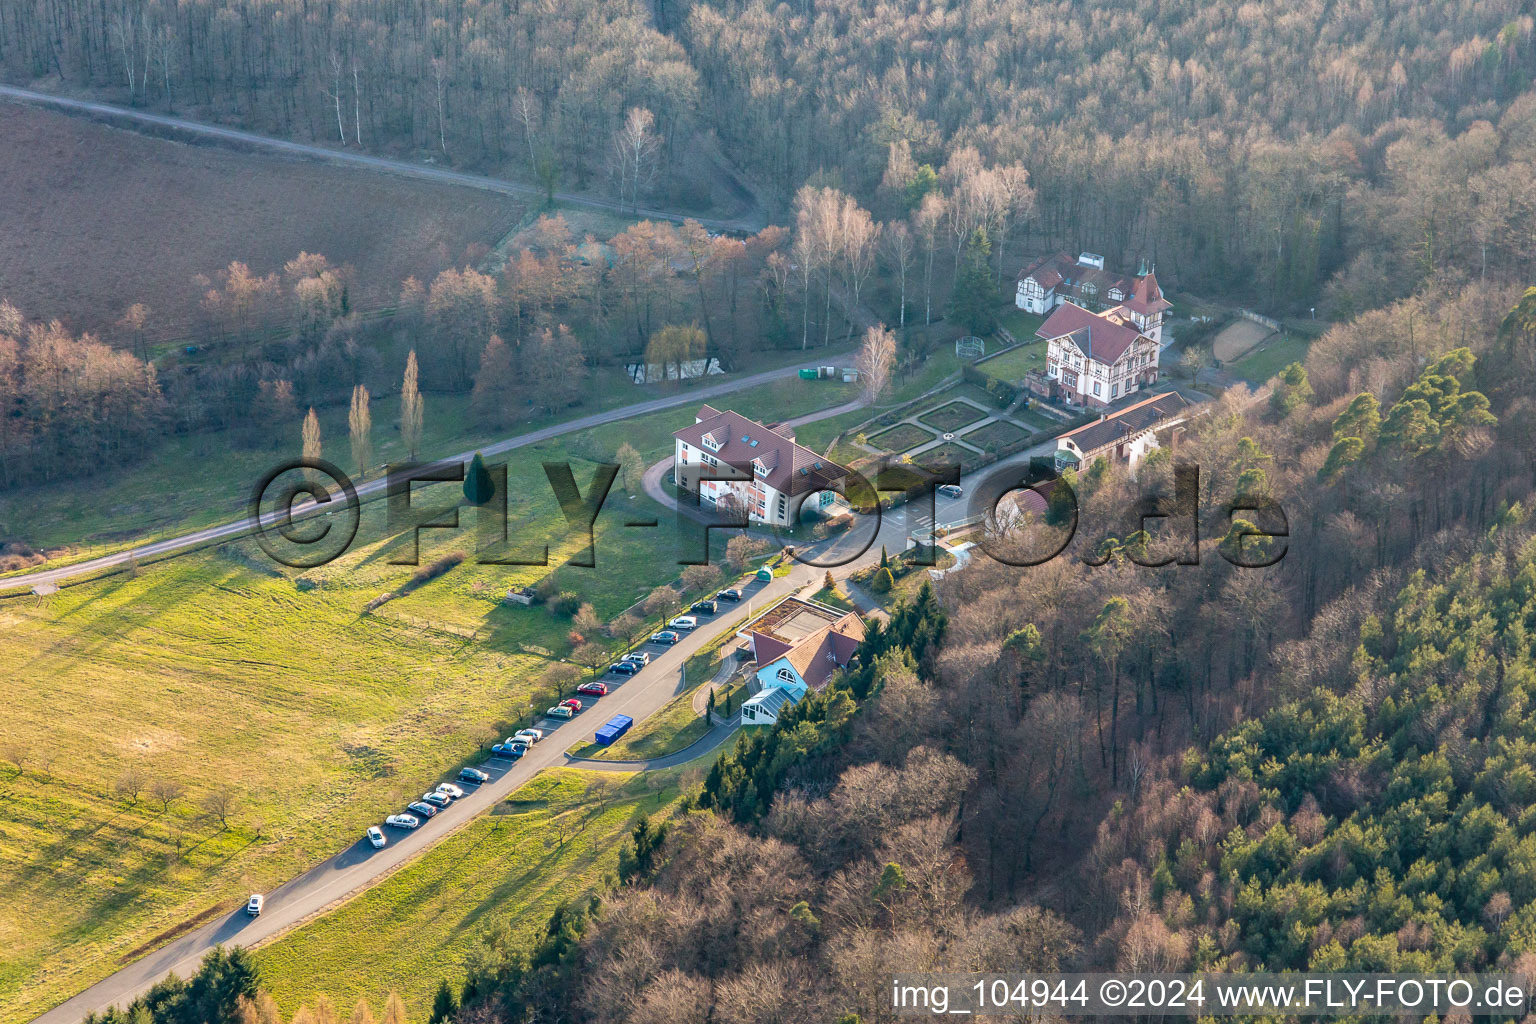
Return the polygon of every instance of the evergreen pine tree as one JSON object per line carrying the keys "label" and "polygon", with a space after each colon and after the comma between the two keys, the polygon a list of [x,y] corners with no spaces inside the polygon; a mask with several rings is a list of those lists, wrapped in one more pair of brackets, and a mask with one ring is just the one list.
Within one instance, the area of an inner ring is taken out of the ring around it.
{"label": "evergreen pine tree", "polygon": [[436,994],[428,1024],[441,1024],[445,1021],[449,1020],[458,1012],[459,1003],[449,986],[447,980],[443,979]]}
{"label": "evergreen pine tree", "polygon": [[481,454],[477,452],[474,456],[467,472],[463,486],[463,492],[466,499],[471,505],[482,506],[491,500],[495,492],[494,483],[485,465]]}
{"label": "evergreen pine tree", "polygon": [[994,309],[997,305],[995,287],[989,267],[991,245],[985,230],[979,227],[970,236],[957,271],[949,305],[949,315],[972,334],[981,335],[988,333],[996,327]]}

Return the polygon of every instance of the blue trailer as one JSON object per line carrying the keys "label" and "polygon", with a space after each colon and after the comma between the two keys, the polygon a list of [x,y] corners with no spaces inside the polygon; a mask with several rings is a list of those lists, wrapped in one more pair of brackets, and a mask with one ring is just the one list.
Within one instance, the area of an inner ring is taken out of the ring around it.
{"label": "blue trailer", "polygon": [[617,715],[595,731],[595,740],[599,745],[608,746],[615,742],[629,730],[633,723],[633,719],[626,715]]}

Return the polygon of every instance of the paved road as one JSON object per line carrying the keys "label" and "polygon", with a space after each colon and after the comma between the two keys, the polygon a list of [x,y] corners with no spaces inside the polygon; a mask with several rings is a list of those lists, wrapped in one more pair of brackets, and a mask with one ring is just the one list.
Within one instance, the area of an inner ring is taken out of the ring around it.
{"label": "paved road", "polygon": [[[682,669],[687,659],[738,622],[742,610],[753,612],[802,589],[819,587],[827,567],[839,578],[878,560],[882,544],[899,553],[913,531],[931,525],[920,501],[885,512],[874,531],[869,523],[799,551],[818,564],[796,563],[788,573],[768,583],[745,581],[743,603],[723,606],[717,615],[670,648],[651,646],[653,661],[635,677],[607,677],[614,691],[597,701],[587,699],[584,711],[572,721],[540,723],[552,732],[518,763],[491,760],[482,765],[493,777],[412,833],[389,829],[390,843],[382,850],[373,850],[364,839],[266,895],[264,914],[252,920],[241,908],[188,934],[133,963],[36,1019],[35,1024],[75,1024],[88,1013],[129,1002],[171,972],[187,977],[216,944],[251,946],[280,935],[354,892],[366,888],[509,795],[545,767],[565,765],[611,771],[664,767],[701,756],[725,741],[730,729],[718,728],[687,752],[640,765],[586,762],[568,757],[569,750],[587,743],[592,730],[615,714],[628,714],[639,724],[665,706],[685,688]],[[951,525],[973,516],[991,492],[1016,485],[1031,456],[1053,448],[1049,441],[965,477],[967,496],[956,500],[937,496],[932,522]],[[502,451],[633,413],[633,407],[513,438],[485,451]],[[703,391],[643,404],[659,409],[705,399],[708,395]],[[792,368],[754,377],[766,379],[795,372]],[[666,466],[666,461],[650,468],[647,478]],[[750,386],[754,378],[743,378],[736,386]],[[662,503],[676,507],[663,493]]]}
{"label": "paved road", "polygon": [[[797,564],[789,573],[768,583],[743,582],[744,600],[740,605],[724,605],[718,614],[669,649],[650,645],[654,660],[635,677],[605,677],[613,691],[602,699],[584,698],[587,708],[570,722],[551,721],[539,724],[552,732],[515,764],[493,758],[481,765],[493,778],[461,799],[411,833],[388,828],[389,845],[376,851],[363,839],[268,894],[261,917],[248,918],[243,907],[181,937],[119,971],[37,1018],[35,1024],[75,1024],[87,1014],[131,1001],[169,973],[188,976],[216,944],[251,946],[279,935],[420,855],[424,850],[498,803],[544,768],[571,763],[575,767],[600,767],[567,759],[566,751],[589,742],[593,730],[615,714],[628,714],[638,724],[667,704],[683,690],[682,665],[721,633],[734,627],[743,610],[759,611],[780,598],[819,583],[821,571]],[[436,781],[423,779],[424,792]]]}
{"label": "paved road", "polygon": [[[539,187],[505,180],[288,140],[92,101],[53,95],[19,87],[0,85],[0,98],[190,134],[197,137],[288,154],[342,166],[350,166],[502,194],[542,200],[546,193]],[[732,193],[744,204],[744,209],[732,219],[693,217],[708,229],[753,233],[768,225],[767,214],[758,197],[739,177],[721,164],[720,172],[729,181]],[[584,195],[557,191],[553,198],[559,202],[630,216],[678,222],[691,218],[675,212],[645,207],[632,208],[625,204]]]}
{"label": "paved road", "polygon": [[[795,376],[800,367],[793,365],[761,372],[603,412],[592,414],[512,437],[476,450],[489,457],[571,433],[590,429],[632,417],[672,408],[705,403],[711,399],[773,381]],[[57,584],[80,576],[123,565],[132,559],[144,560],[205,545],[246,533],[251,528],[248,516],[233,521],[67,566],[0,578],[0,591],[49,583]],[[356,486],[360,499],[381,496],[387,487],[387,478],[381,477]],[[817,361],[845,362],[853,358],[853,352],[816,353]],[[468,461],[475,452],[470,451],[451,456],[450,460]],[[312,510],[311,504],[295,510]],[[263,521],[271,523],[271,512]]]}
{"label": "paved road", "polygon": [[683,749],[672,753],[651,758],[632,760],[605,760],[567,755],[568,766],[579,769],[612,772],[654,771],[678,766],[700,758],[720,747],[741,726],[739,713],[726,721],[714,721],[706,734]]}

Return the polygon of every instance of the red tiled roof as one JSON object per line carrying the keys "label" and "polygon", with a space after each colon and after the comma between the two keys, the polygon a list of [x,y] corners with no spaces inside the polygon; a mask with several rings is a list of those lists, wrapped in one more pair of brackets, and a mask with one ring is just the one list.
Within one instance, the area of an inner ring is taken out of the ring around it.
{"label": "red tiled roof", "polygon": [[1123,304],[1127,308],[1139,314],[1147,315],[1171,308],[1172,304],[1165,299],[1153,273],[1137,278],[1131,294]]}
{"label": "red tiled roof", "polygon": [[1061,305],[1051,314],[1035,334],[1047,341],[1068,336],[1085,355],[1107,365],[1114,365],[1142,334],[1138,329],[1115,315],[1113,310],[1103,314],[1097,314],[1070,302]]}
{"label": "red tiled roof", "polygon": [[1091,300],[1095,302],[1112,302],[1108,292],[1118,287],[1124,295],[1129,295],[1133,287],[1132,279],[1105,269],[1082,263],[1064,250],[1035,260],[1019,274],[1019,280],[1034,279],[1044,291],[1050,291],[1069,281],[1064,293],[1075,298],[1083,295],[1084,285],[1092,285]]}
{"label": "red tiled roof", "polygon": [[[784,657],[810,688],[818,688],[829,678],[834,670],[846,665],[865,635],[863,620],[856,614],[851,612],[837,620],[806,636]],[[769,663],[760,659],[760,666]]]}
{"label": "red tiled roof", "polygon": [[764,665],[777,659],[793,649],[793,643],[753,630],[752,637],[752,648],[755,659],[760,666]]}
{"label": "red tiled roof", "polygon": [[845,468],[796,443],[792,439],[732,411],[718,411],[706,405],[701,407],[696,423],[674,432],[674,436],[695,448],[703,448],[702,437],[712,435],[720,447],[711,453],[724,462],[752,473],[752,461],[761,458],[769,472],[763,479],[767,485],[790,496],[827,489],[848,474]]}

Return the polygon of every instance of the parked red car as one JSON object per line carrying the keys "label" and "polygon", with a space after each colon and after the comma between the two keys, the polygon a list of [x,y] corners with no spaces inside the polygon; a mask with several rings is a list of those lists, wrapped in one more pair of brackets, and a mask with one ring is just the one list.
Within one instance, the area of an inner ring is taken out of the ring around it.
{"label": "parked red car", "polygon": [[584,695],[595,696],[603,696],[607,694],[608,690],[607,686],[600,682],[586,682],[577,687],[577,692]]}
{"label": "parked red car", "polygon": [[560,704],[571,709],[574,712],[581,712],[584,708],[583,702],[576,698],[569,698],[560,702]]}

